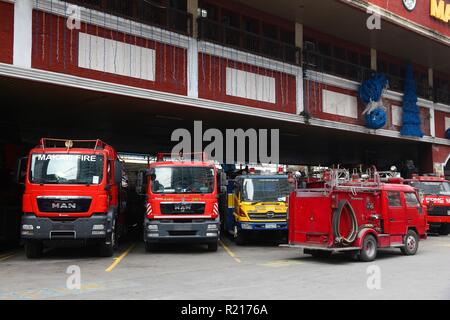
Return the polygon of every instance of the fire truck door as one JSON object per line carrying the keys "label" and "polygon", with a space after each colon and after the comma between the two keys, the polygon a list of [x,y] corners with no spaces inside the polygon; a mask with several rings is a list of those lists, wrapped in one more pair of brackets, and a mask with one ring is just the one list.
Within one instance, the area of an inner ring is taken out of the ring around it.
{"label": "fire truck door", "polygon": [[393,191],[388,191],[387,194],[387,205],[388,203],[387,214],[385,221],[385,231],[393,236],[398,235],[403,235],[405,232],[406,220],[406,212],[402,197],[401,192]]}
{"label": "fire truck door", "polygon": [[412,192],[408,192],[404,194],[406,206],[406,211],[408,227],[409,226],[413,225],[419,228],[419,232],[426,229],[426,220],[425,215],[422,209],[422,206],[416,195],[416,193]]}

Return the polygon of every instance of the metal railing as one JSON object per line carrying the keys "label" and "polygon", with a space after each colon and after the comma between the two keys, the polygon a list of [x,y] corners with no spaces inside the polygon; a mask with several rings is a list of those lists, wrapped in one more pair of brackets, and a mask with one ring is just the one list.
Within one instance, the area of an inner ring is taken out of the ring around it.
{"label": "metal railing", "polygon": [[205,40],[229,47],[235,48],[241,50],[263,56],[273,59],[293,64],[300,65],[301,61],[301,49],[291,44],[274,39],[266,37],[218,22],[207,18],[197,18],[200,41],[201,40]]}
{"label": "metal railing", "polygon": [[122,1],[113,1],[109,0],[105,1],[97,0],[66,0],[66,2],[75,4],[84,7],[128,19],[136,21],[141,23],[158,27],[186,35],[192,36],[193,22],[193,15],[185,11],[170,7],[163,6],[148,0]]}
{"label": "metal railing", "polygon": [[341,77],[361,83],[363,81],[368,79],[374,71],[369,68],[343,60],[333,57],[321,54],[316,51],[303,51],[303,65],[306,70],[311,70],[329,74]]}
{"label": "metal railing", "polygon": [[435,88],[434,91],[434,101],[436,102],[445,104],[450,105],[450,90],[440,89]]}

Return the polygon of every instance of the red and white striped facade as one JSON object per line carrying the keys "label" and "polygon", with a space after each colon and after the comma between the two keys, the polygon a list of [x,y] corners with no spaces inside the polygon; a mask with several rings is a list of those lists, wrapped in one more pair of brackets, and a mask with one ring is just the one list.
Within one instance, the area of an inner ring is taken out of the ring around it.
{"label": "red and white striped facade", "polygon": [[[67,3],[55,0],[22,0],[10,1],[0,0],[0,74],[10,76],[105,92],[214,110],[218,110],[297,123],[305,123],[302,111],[307,110],[311,118],[307,120],[311,125],[396,138],[409,139],[400,136],[400,126],[402,94],[389,90],[383,99],[388,110],[388,123],[386,128],[374,132],[364,127],[363,106],[357,97],[359,83],[323,73],[303,70],[301,66],[281,62],[208,42],[93,10],[81,9],[81,25],[79,29],[70,30],[67,26]],[[445,139],[445,130],[450,127],[450,106],[419,98],[419,103],[425,137],[416,140],[434,144],[434,161],[445,163],[450,153],[450,140]],[[341,102],[345,101],[346,108],[338,109]],[[371,1],[374,5],[383,1]]]}

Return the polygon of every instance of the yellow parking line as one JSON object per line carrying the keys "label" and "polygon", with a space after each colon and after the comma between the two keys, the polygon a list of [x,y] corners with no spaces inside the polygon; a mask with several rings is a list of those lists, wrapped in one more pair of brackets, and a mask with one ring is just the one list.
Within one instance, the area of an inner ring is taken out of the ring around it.
{"label": "yellow parking line", "polygon": [[241,260],[237,257],[236,256],[227,245],[226,246],[222,240],[219,240],[220,245],[221,245],[228,254],[229,255],[238,263],[241,263]]}
{"label": "yellow parking line", "polygon": [[135,244],[132,244],[129,248],[118,257],[114,258],[115,261],[104,271],[109,272],[110,272],[126,257],[131,251],[134,248]]}

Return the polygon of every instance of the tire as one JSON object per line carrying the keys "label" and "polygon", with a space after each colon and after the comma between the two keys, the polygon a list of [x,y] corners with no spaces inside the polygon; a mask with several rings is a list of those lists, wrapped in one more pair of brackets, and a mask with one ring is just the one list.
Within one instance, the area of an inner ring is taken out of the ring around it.
{"label": "tire", "polygon": [[240,246],[244,245],[246,240],[245,237],[245,236],[241,230],[240,232],[236,225],[235,227],[234,232],[234,238],[236,245]]}
{"label": "tire", "polygon": [[419,245],[419,238],[416,232],[412,230],[409,230],[404,239],[404,247],[401,248],[401,251],[404,255],[409,256],[414,255],[417,253]]}
{"label": "tire", "polygon": [[372,235],[366,235],[363,241],[362,249],[360,250],[359,259],[364,262],[370,262],[375,260],[377,255],[377,242],[374,236]]}
{"label": "tire", "polygon": [[100,243],[99,248],[99,255],[102,257],[112,257],[116,248],[117,248],[117,236],[116,223],[114,219],[113,224],[112,231],[110,239],[106,239],[102,242]]}
{"label": "tire", "polygon": [[43,245],[42,241],[28,240],[27,240],[25,244],[25,249],[26,257],[29,259],[35,259],[41,257],[43,253]]}
{"label": "tire", "polygon": [[442,236],[448,236],[450,233],[450,225],[448,224],[442,224],[438,230],[438,234]]}
{"label": "tire", "polygon": [[213,242],[215,243],[209,243],[207,244],[207,248],[208,252],[216,252],[218,249],[218,242]]}
{"label": "tire", "polygon": [[146,242],[145,243],[145,251],[148,252],[154,252],[157,248],[158,247],[157,244]]}

